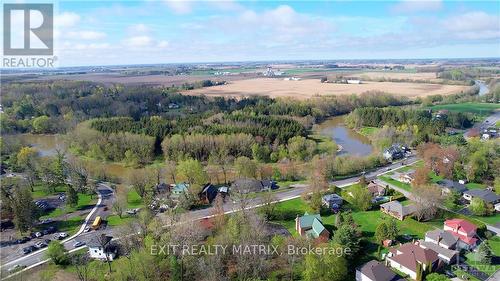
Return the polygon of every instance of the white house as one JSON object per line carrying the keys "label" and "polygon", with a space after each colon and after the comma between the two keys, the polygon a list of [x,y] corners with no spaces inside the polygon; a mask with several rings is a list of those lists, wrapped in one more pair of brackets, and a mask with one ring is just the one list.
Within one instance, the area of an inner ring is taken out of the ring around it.
{"label": "white house", "polygon": [[111,244],[112,237],[102,234],[101,236],[91,239],[88,244],[88,251],[91,258],[102,260],[106,260],[106,258],[111,261],[116,257],[117,249],[114,245]]}

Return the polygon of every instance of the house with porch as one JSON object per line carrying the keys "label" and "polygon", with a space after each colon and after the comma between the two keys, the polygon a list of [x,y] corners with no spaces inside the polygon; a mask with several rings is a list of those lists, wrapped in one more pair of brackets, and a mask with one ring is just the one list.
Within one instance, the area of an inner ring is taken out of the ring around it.
{"label": "house with porch", "polygon": [[318,239],[322,241],[326,241],[329,239],[330,233],[324,226],[320,214],[309,214],[306,212],[302,217],[296,216],[296,230],[300,236],[305,236],[309,238]]}
{"label": "house with porch", "polygon": [[436,252],[430,249],[421,247],[416,243],[407,243],[402,245],[398,248],[394,248],[390,249],[386,257],[386,261],[387,265],[404,273],[414,280],[416,280],[418,275],[421,275],[423,271],[430,272],[434,272],[442,265]]}
{"label": "house with porch", "polygon": [[380,205],[380,208],[381,212],[385,213],[399,220],[405,220],[403,219],[409,216],[412,216],[416,209],[414,205],[410,205],[404,206],[401,202],[394,200],[396,201],[391,201]]}

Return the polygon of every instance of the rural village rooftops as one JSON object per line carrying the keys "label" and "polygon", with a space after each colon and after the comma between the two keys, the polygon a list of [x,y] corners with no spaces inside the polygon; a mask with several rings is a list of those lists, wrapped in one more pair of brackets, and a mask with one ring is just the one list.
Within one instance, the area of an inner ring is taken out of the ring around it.
{"label": "rural village rooftops", "polygon": [[364,275],[372,280],[383,281],[389,281],[404,280],[390,269],[382,263],[375,260],[371,260],[358,269]]}

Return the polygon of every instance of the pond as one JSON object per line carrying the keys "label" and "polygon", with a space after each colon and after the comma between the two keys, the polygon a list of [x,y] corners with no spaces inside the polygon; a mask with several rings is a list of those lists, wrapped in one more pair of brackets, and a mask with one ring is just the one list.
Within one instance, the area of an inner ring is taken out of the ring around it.
{"label": "pond", "polygon": [[332,138],[338,145],[342,147],[338,154],[341,155],[347,155],[366,156],[372,153],[373,148],[369,139],[368,138],[345,126],[343,116],[338,116],[329,118],[323,122],[317,125],[312,130],[322,135],[328,136]]}
{"label": "pond", "polygon": [[[65,135],[47,135],[25,134],[20,134],[16,135],[8,135],[3,137],[8,138],[15,139],[25,145],[29,145],[37,149],[41,157],[54,156],[58,150],[65,151],[67,158],[71,159],[75,157],[66,150],[66,144],[64,140]],[[134,170],[134,168],[124,166],[117,163],[107,163],[96,160],[85,160],[89,165],[89,167],[99,168],[105,171],[106,175],[110,176],[114,178],[119,178],[123,180],[127,178],[130,172]]]}

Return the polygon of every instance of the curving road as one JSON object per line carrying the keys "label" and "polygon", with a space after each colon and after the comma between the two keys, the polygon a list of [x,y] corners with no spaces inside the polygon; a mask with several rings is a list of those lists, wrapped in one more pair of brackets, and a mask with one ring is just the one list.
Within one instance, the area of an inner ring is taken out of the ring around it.
{"label": "curving road", "polygon": [[[91,238],[95,236],[95,231],[85,233],[84,230],[86,226],[90,225],[97,216],[105,216],[109,211],[114,201],[113,191],[107,184],[100,184],[97,189],[98,195],[98,202],[87,216],[84,222],[78,231],[74,234],[61,242],[67,250],[73,250],[74,248],[73,244],[77,241],[88,242]],[[27,255],[24,255],[20,252],[10,256],[2,261],[0,277],[5,278],[8,274],[8,270],[18,265],[24,267],[31,268],[47,261],[45,252],[48,248],[44,248]]]}
{"label": "curving road", "polygon": [[[113,230],[112,228],[84,233],[83,229],[93,221],[96,216],[101,216],[106,217],[109,212],[114,201],[113,191],[107,184],[99,184],[98,191],[100,200],[93,211],[90,213],[85,222],[77,233],[69,238],[63,241],[65,248],[71,251],[77,250],[85,248],[85,246],[76,249],[72,246],[77,241],[88,242],[91,238],[95,237],[97,233],[104,233],[112,235]],[[13,276],[31,268],[35,267],[48,261],[45,255],[45,248],[29,255],[11,259],[2,265],[2,279]],[[380,168],[369,171],[364,176],[369,180],[375,179],[378,175],[392,171],[407,165],[410,165],[418,161],[414,155],[406,159],[401,160]],[[297,198],[308,188],[308,184],[302,184],[285,191],[281,191],[274,193],[277,202],[285,201]],[[197,220],[212,217],[213,208],[208,208],[188,212],[189,220]],[[348,178],[330,182],[331,185],[335,185],[341,188],[355,183],[359,181],[360,175]],[[240,210],[240,206],[232,202],[232,200],[228,200],[224,205],[225,214],[236,212]],[[262,206],[262,201],[260,197],[256,197],[248,200],[246,209],[256,208]],[[10,275],[6,270],[18,265],[27,267],[23,270]]]}

